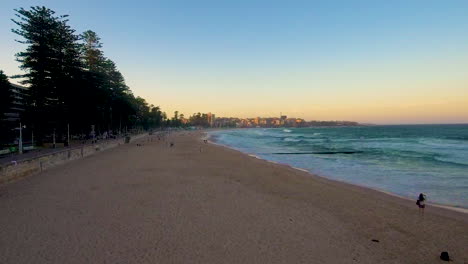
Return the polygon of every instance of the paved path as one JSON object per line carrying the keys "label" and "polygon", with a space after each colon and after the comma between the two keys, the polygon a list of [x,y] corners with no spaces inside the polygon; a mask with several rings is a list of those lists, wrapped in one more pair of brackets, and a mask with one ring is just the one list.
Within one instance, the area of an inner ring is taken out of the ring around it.
{"label": "paved path", "polygon": [[[0,165],[8,164],[14,161],[18,162],[24,160],[26,160],[46,155],[63,151],[66,151],[70,149],[80,148],[86,146],[92,145],[90,139],[83,144],[78,142],[71,143],[70,147],[45,148],[35,148],[37,149],[27,151],[22,154],[14,153],[3,155],[0,156]],[[97,142],[101,144],[106,143],[114,141],[123,141],[123,138],[118,138],[116,139],[112,139],[100,140]]]}

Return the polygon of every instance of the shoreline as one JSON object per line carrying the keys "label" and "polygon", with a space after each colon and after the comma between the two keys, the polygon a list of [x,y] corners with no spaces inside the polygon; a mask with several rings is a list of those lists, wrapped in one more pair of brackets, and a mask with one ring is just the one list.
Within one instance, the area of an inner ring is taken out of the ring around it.
{"label": "shoreline", "polygon": [[309,172],[250,156],[234,149],[203,141],[204,131],[169,133],[163,140],[153,136],[69,163],[65,166],[57,166],[32,177],[0,187],[0,245],[0,263],[86,263],[91,259],[96,263],[138,262],[143,263],[321,263],[325,264],[346,263],[439,263],[440,252],[447,251],[456,263],[466,263],[468,259],[468,216],[460,212],[429,206],[423,216],[412,202],[367,188],[330,180],[322,177],[311,177]]}
{"label": "shoreline", "polygon": [[[308,174],[311,177],[316,177],[322,180],[329,181],[335,183],[349,185],[358,188],[362,188],[366,190],[370,190],[396,198],[406,201],[414,202],[415,200],[408,197],[403,196],[384,190],[367,186],[361,185],[339,180],[333,179],[313,173],[306,169],[292,166],[291,164],[277,162],[265,159],[251,153],[247,153],[230,146],[217,142],[211,134],[210,136],[210,132],[203,132],[201,139],[207,139],[209,143],[232,150],[236,151],[243,154],[263,161],[293,169],[301,171]],[[426,203],[426,205],[464,214],[468,215],[468,208],[436,203]]]}

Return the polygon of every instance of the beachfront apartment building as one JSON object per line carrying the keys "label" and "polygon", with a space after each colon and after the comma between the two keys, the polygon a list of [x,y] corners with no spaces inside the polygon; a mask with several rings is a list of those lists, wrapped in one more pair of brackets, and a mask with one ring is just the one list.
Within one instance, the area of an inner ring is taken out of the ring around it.
{"label": "beachfront apartment building", "polygon": [[282,115],[279,117],[269,117],[241,118],[225,117],[215,118],[210,112],[206,115],[214,119],[209,119],[210,124],[212,124],[211,127],[227,127],[248,128],[252,128],[261,127],[265,128],[286,127],[301,127],[324,126],[359,126],[360,124],[356,122],[348,121],[307,121],[301,118],[297,118],[293,117],[288,118],[286,115]]}
{"label": "beachfront apartment building", "polygon": [[214,122],[213,127],[226,127],[249,128],[261,127],[264,128],[287,127],[303,127],[336,126],[357,126],[362,125],[357,122],[349,121],[307,121],[301,118],[288,118],[285,116],[279,117],[281,118],[276,117],[264,118],[260,117],[252,118],[232,118],[226,117],[216,118]]}
{"label": "beachfront apartment building", "polygon": [[216,118],[214,122],[214,127],[237,127],[241,128],[264,127],[301,127],[306,125],[306,120],[299,118],[288,118],[285,116],[281,116],[280,118],[276,117],[262,118],[263,117],[247,118],[225,118],[227,117]]}
{"label": "beachfront apartment building", "polygon": [[11,86],[12,99],[10,103],[10,109],[6,114],[5,112],[5,117],[4,121],[11,122],[19,122],[20,119],[22,114],[25,110],[25,102],[27,94],[28,88],[26,87],[15,84],[10,84]]}
{"label": "beachfront apartment building", "polygon": [[214,127],[215,123],[215,114],[213,114],[210,112],[206,114],[208,123],[211,126],[209,127]]}
{"label": "beachfront apartment building", "polygon": [[14,142],[18,138],[18,133],[16,129],[20,126],[21,118],[25,110],[26,100],[28,92],[28,88],[20,85],[10,83],[11,99],[9,103],[9,108],[7,112],[1,118],[1,123],[2,131],[0,131],[0,146],[4,145],[8,145]]}

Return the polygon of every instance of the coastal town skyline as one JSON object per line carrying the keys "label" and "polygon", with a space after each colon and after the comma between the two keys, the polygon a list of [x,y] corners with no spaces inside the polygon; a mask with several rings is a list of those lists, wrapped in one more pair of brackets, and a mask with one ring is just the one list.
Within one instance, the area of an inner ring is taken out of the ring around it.
{"label": "coastal town skyline", "polygon": [[205,126],[214,127],[226,127],[249,128],[264,128],[287,127],[294,127],[298,128],[302,127],[323,126],[353,126],[364,125],[357,122],[344,120],[340,121],[336,120],[308,120],[298,117],[289,117],[280,113],[280,116],[274,117],[252,117],[248,118],[230,117],[218,117],[213,113],[209,112],[207,113],[195,113],[186,119],[184,115],[180,118],[181,124],[188,125],[196,125],[193,118],[197,116],[202,116],[205,120]]}

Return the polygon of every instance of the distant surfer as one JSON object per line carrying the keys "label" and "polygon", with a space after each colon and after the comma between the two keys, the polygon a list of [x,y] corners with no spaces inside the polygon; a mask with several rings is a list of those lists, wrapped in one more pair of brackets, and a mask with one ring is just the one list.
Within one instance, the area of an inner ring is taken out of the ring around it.
{"label": "distant surfer", "polygon": [[420,193],[416,202],[416,204],[417,204],[419,208],[419,212],[423,215],[424,215],[425,203],[426,199],[426,195],[425,195],[422,193]]}

